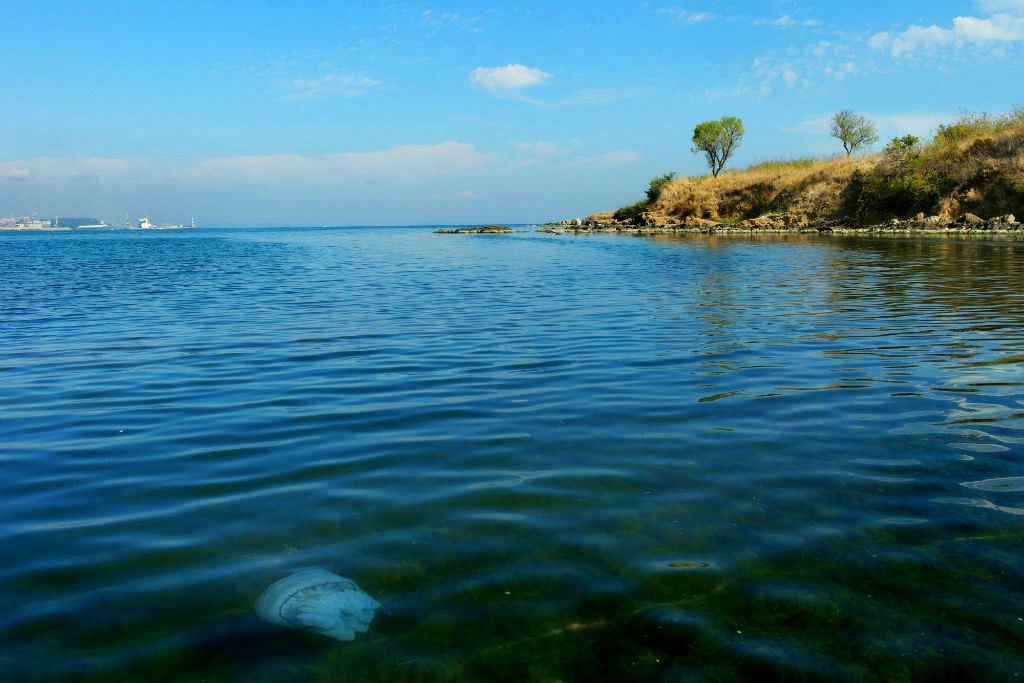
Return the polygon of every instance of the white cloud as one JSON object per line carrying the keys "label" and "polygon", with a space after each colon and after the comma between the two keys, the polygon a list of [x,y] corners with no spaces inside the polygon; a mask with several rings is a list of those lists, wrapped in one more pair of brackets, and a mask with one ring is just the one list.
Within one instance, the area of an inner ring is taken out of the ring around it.
{"label": "white cloud", "polygon": [[895,57],[923,53],[927,54],[941,48],[962,47],[991,48],[994,52],[1000,45],[1024,41],[1024,2],[1003,0],[997,3],[983,3],[984,7],[996,7],[1013,11],[996,13],[986,18],[970,16],[960,16],[953,18],[951,27],[946,28],[935,25],[926,26],[912,25],[898,33],[880,32],[869,38],[869,45],[876,50],[887,52]]}
{"label": "white cloud", "polygon": [[9,167],[4,174],[5,178],[17,180],[24,180],[31,177],[31,171],[25,168],[19,167]]}
{"label": "white cloud", "polygon": [[497,96],[524,99],[520,93],[523,89],[544,84],[551,80],[552,75],[540,69],[528,67],[518,63],[497,67],[478,67],[472,72],[471,82],[479,85],[490,93]]}

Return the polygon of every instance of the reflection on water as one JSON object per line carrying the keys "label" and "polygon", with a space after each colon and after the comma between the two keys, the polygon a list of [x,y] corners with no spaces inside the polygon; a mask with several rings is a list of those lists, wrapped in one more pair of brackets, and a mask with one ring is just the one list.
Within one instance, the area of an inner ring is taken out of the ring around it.
{"label": "reflection on water", "polygon": [[[1021,672],[1024,409],[1024,268],[1019,241],[790,236],[621,238],[541,235],[434,235],[430,229],[203,230],[150,234],[0,234],[1,509],[0,677],[7,679],[438,680],[831,678],[835,679],[1011,678]],[[265,624],[252,609],[264,588],[310,565],[350,578],[382,604],[369,631],[349,643]]]}

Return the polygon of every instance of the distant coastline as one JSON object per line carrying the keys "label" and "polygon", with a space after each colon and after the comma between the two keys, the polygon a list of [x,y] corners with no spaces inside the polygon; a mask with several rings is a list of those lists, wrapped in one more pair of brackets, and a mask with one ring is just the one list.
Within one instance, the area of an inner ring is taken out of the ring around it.
{"label": "distant coastline", "polygon": [[93,218],[45,218],[41,219],[33,215],[31,216],[0,218],[0,231],[62,231],[81,230],[88,231],[111,230],[164,230],[193,229],[197,227],[193,218],[190,225],[170,224],[172,225],[153,224],[146,218],[139,219],[134,227],[127,219],[123,227],[106,223],[104,220]]}

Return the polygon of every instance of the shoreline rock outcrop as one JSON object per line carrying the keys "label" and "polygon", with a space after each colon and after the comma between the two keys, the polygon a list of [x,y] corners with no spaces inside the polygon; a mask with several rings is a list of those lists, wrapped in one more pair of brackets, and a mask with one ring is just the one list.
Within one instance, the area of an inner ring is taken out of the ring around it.
{"label": "shoreline rock outcrop", "polygon": [[503,234],[514,233],[515,231],[507,226],[499,225],[490,225],[492,226],[470,227],[448,228],[437,229],[433,232],[440,234]]}
{"label": "shoreline rock outcrop", "polygon": [[894,218],[882,223],[867,225],[857,225],[840,220],[811,221],[805,215],[781,213],[743,220],[724,222],[690,216],[678,222],[661,222],[652,220],[641,226],[612,220],[574,219],[545,224],[540,232],[583,234],[667,234],[678,233],[729,234],[786,233],[887,234],[1015,234],[1024,236],[1024,225],[1011,214],[985,219],[969,213],[954,220],[946,220],[937,215],[927,216],[920,214],[913,218],[905,219]]}

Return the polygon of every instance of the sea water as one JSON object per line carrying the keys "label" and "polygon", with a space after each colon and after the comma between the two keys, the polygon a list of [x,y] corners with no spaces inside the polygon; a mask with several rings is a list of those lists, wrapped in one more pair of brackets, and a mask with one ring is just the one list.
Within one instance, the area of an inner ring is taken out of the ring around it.
{"label": "sea water", "polygon": [[[430,227],[0,233],[0,678],[7,680],[724,680],[770,678],[1009,680],[1024,673],[1024,244],[1007,239],[804,236],[655,238],[550,235],[525,225],[512,235],[438,235]],[[267,623],[252,608],[273,581],[311,565],[348,577],[383,604],[368,632],[348,643]]]}

